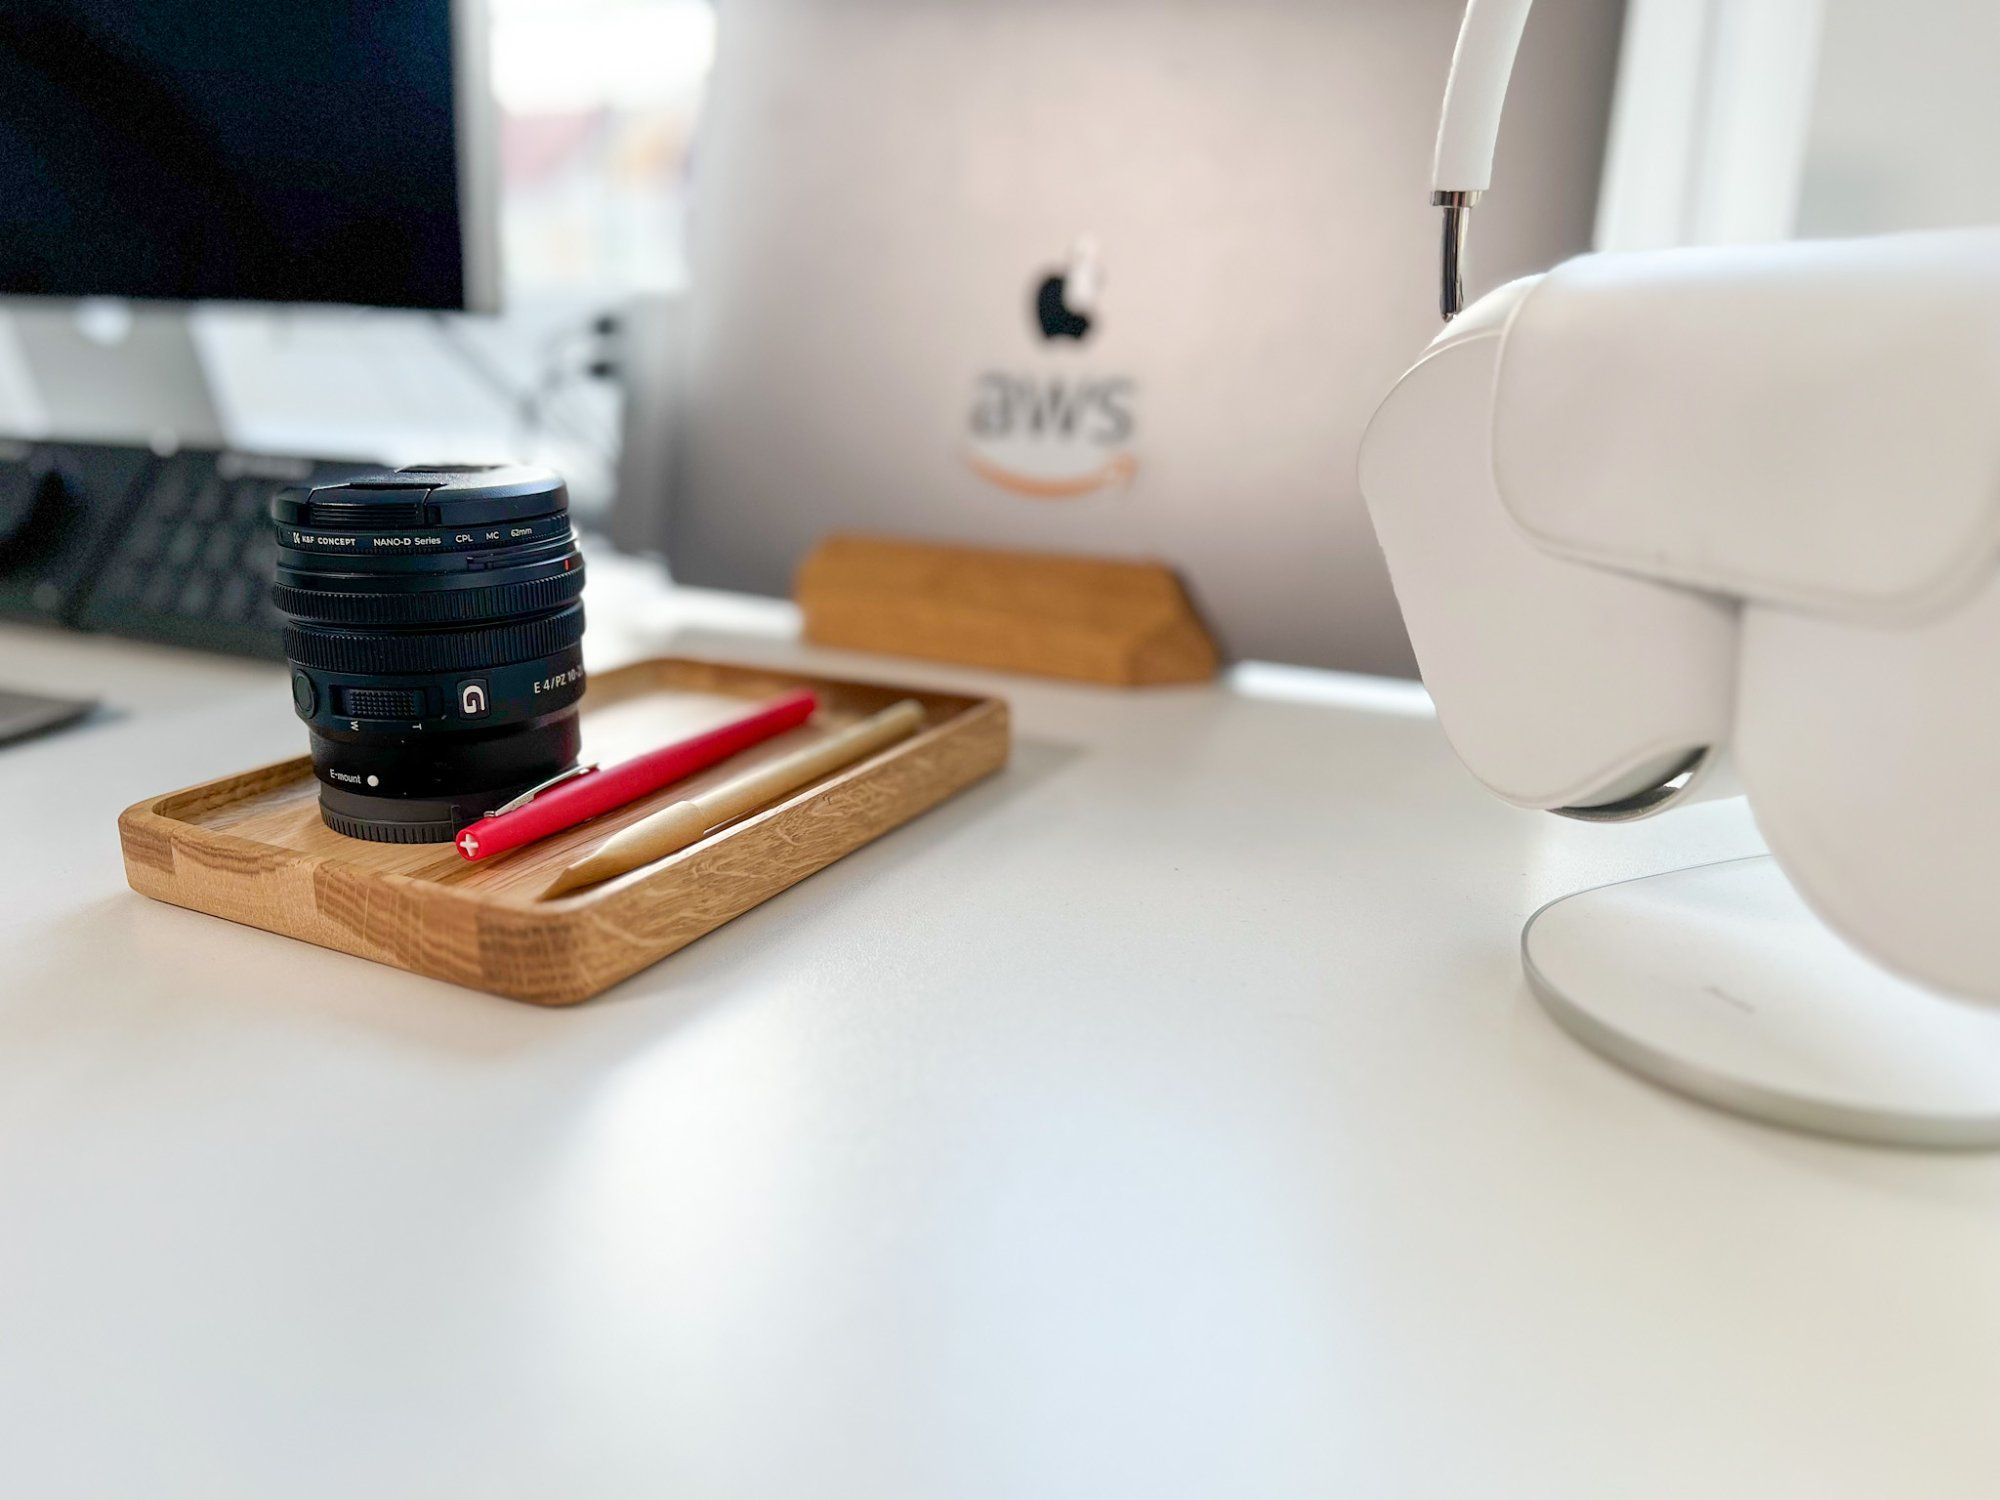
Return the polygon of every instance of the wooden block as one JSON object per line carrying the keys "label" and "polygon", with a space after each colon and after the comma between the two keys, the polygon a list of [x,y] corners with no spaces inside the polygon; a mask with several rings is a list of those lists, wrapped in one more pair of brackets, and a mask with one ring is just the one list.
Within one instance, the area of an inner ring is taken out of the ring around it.
{"label": "wooden block", "polygon": [[[583,703],[585,751],[591,759],[615,762],[739,715],[745,703],[810,686],[822,705],[812,722],[726,763],[570,830],[477,864],[464,862],[450,845],[376,844],[343,837],[323,826],[309,759],[302,757],[138,803],[118,820],[128,883],[144,895],[394,966],[533,1003],[562,1006],[596,994],[938,803],[1005,764],[1011,739],[1003,701],[682,659],[662,659],[593,676]],[[660,807],[906,697],[925,710],[920,732],[788,796],[641,870],[554,900],[535,899],[554,873],[608,836]]]}
{"label": "wooden block", "polygon": [[982,667],[1117,685],[1184,683],[1210,680],[1218,669],[1218,652],[1175,572],[1164,564],[998,551],[858,536],[830,536],[800,566],[795,588],[808,640],[824,645],[920,657]]}

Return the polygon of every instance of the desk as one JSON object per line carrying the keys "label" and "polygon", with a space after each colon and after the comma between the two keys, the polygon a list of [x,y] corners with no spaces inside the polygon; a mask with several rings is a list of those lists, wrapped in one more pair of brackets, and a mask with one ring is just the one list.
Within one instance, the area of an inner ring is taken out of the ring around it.
{"label": "desk", "polygon": [[1497,806],[1458,768],[1415,689],[1259,669],[1207,689],[1115,693],[804,650],[783,607],[632,588],[612,600],[592,577],[595,661],[666,649],[880,674],[1005,692],[1020,731],[1014,768],[577,1010],[541,1012],[143,900],[125,889],[112,821],[139,796],[298,750],[281,670],[22,629],[0,630],[9,684],[103,691],[125,716],[0,755],[7,838],[0,925],[0,1494],[24,1497],[935,1497],[1975,1495],[2000,1483],[2000,1158],[1905,1155],[1798,1138],[1698,1109],[1617,1072],[1558,1033],[1524,991],[1515,934],[1542,901],[1589,884],[1756,849],[1736,803],[1618,830],[1582,827]]}

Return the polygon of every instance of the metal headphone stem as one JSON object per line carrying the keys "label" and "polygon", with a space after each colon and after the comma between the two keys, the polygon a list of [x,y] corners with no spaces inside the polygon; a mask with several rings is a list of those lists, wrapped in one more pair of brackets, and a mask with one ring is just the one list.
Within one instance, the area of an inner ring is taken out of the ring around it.
{"label": "metal headphone stem", "polygon": [[1441,249],[1441,285],[1440,308],[1444,321],[1450,322],[1465,305],[1463,270],[1466,245],[1469,233],[1470,211],[1482,195],[1477,191],[1439,191],[1433,193],[1433,204],[1443,210]]}

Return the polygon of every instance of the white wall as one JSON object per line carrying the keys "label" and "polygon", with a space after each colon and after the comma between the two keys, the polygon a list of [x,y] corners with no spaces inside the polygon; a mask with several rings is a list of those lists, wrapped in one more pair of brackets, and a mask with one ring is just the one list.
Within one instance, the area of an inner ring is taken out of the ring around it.
{"label": "white wall", "polygon": [[1794,230],[1813,94],[1816,87],[1822,0],[1629,0],[1596,237],[1599,250],[1623,251],[1695,244],[1757,243],[1790,238]]}
{"label": "white wall", "polygon": [[1826,236],[1914,228],[2000,222],[2000,81],[2000,5],[1993,0],[1824,0],[1819,79],[1812,109],[1797,229],[1802,236]]}

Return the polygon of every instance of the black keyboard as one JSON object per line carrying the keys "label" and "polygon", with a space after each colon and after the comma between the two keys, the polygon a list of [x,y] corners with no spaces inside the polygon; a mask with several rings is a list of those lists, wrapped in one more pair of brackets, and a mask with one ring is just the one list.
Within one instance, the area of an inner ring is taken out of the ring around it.
{"label": "black keyboard", "polygon": [[331,482],[378,467],[369,463],[185,450],[161,457],[144,448],[0,441],[0,615],[243,656],[282,659],[281,624],[268,599],[276,555],[268,505],[278,491],[294,484]]}

